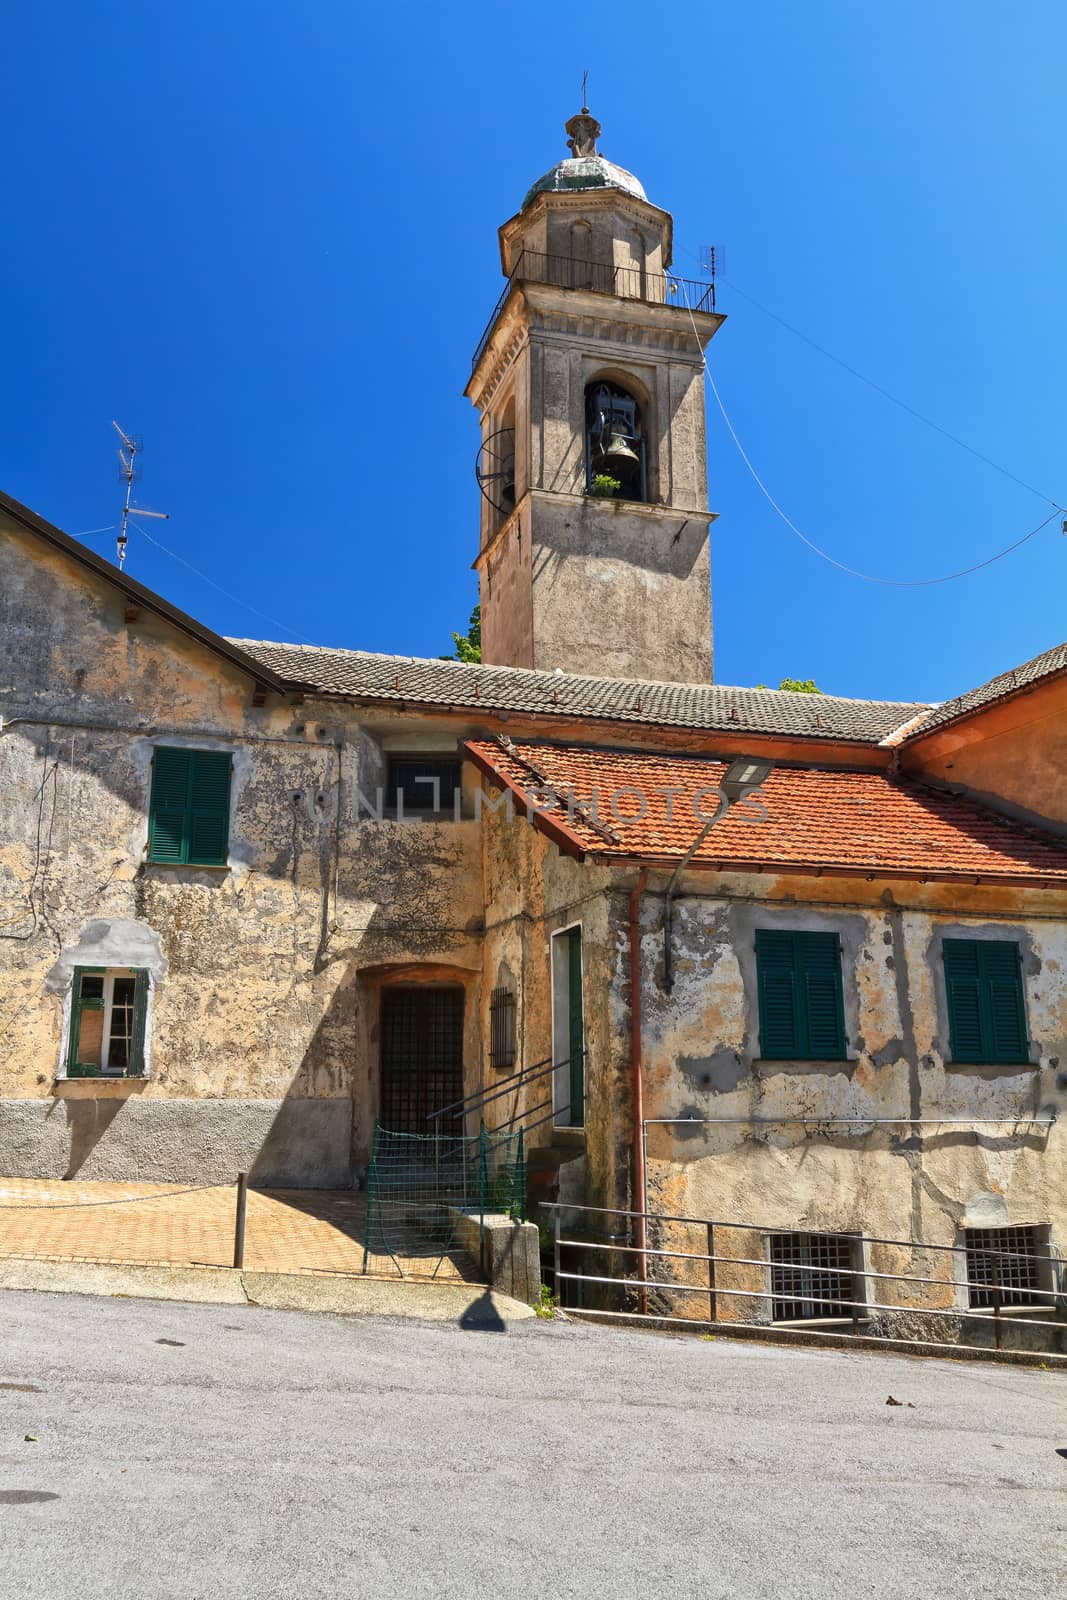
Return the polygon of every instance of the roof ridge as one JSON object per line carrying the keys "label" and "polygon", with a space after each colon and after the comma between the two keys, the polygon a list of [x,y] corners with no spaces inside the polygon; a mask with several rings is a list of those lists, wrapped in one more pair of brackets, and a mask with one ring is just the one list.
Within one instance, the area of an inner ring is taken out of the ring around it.
{"label": "roof ridge", "polygon": [[[277,641],[230,638],[229,642],[238,645],[356,657],[391,663],[459,669],[464,672],[506,673],[529,678],[536,677],[565,682],[616,685],[621,689],[654,688],[694,693],[751,694],[790,697],[793,704],[798,691],[768,688],[755,685],[713,683],[696,683],[662,679],[614,678],[542,668],[531,668],[484,662],[462,662],[449,657],[427,657],[366,650],[348,646],[314,645]],[[901,706],[926,711],[936,708],[935,702],[875,698],[824,693],[810,696],[813,707],[826,702],[860,706]]]}

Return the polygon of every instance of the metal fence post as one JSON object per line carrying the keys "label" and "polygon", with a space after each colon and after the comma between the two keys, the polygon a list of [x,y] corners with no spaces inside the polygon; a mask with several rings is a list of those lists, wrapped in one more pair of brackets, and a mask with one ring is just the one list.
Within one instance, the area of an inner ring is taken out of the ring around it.
{"label": "metal fence post", "polygon": [[554,1250],[553,1287],[557,1302],[562,1305],[561,1266],[561,1218],[558,1209],[554,1217]]}
{"label": "metal fence post", "polygon": [[1000,1351],[1002,1344],[1001,1307],[1001,1287],[998,1280],[992,1285],[993,1301],[995,1342],[995,1348]]}
{"label": "metal fence post", "polygon": [[710,1319],[713,1324],[717,1319],[716,1288],[716,1274],[714,1224],[709,1221],[707,1227],[708,1270],[709,1286],[709,1301]]}
{"label": "metal fence post", "polygon": [[243,1268],[244,1254],[248,1174],[242,1171],[237,1174],[237,1185],[233,1265],[235,1269]]}

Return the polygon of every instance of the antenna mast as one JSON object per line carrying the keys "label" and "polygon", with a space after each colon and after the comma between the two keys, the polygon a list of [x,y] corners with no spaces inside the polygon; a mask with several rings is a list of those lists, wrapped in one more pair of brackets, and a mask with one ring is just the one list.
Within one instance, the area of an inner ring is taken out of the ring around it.
{"label": "antenna mast", "polygon": [[127,523],[131,515],[169,521],[169,514],[141,508],[131,504],[132,486],[142,475],[136,464],[136,456],[144,450],[143,440],[128,437],[117,422],[113,420],[113,425],[122,442],[118,450],[121,471],[119,476],[126,482],[126,488],[117,543],[117,566],[123,570],[127,548]]}

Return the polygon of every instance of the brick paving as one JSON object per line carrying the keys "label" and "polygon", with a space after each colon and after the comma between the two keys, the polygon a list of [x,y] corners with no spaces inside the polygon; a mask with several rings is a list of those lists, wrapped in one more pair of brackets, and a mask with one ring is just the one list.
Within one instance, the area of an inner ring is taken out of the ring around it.
{"label": "brick paving", "polygon": [[[191,1188],[181,1185],[5,1179],[0,1180],[0,1257],[55,1261],[84,1261],[119,1264],[232,1267],[236,1192],[233,1186]],[[244,1267],[254,1271],[306,1274],[361,1274],[364,1254],[365,1196],[350,1191],[248,1190]],[[458,1250],[440,1257],[438,1249],[410,1238],[397,1244],[396,1260],[384,1253],[371,1253],[367,1271],[376,1276],[430,1278],[449,1281],[481,1281],[473,1263]]]}

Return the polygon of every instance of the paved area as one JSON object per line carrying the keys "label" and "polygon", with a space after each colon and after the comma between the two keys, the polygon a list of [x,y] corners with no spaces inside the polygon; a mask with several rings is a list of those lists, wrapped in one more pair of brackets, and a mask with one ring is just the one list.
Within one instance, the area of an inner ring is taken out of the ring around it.
{"label": "paved area", "polygon": [[[0,1179],[0,1256],[49,1261],[74,1261],[173,1266],[233,1266],[236,1190],[232,1187],[187,1189],[179,1185]],[[353,1192],[249,1190],[244,1265],[251,1270],[284,1273],[358,1273],[362,1272],[366,1218],[364,1196]],[[458,1250],[440,1257],[438,1250],[399,1230],[390,1237],[397,1259],[376,1247],[367,1270],[380,1275],[477,1281],[475,1266]]]}
{"label": "paved area", "polygon": [[939,1600],[1028,1600],[1060,1591],[1067,1542],[1067,1398],[1062,1375],[865,1354],[789,1350],[532,1320],[495,1334],[420,1323],[9,1292],[0,1296],[0,1595],[25,1600],[236,1600],[500,1596],[762,1600],[937,1596]]}

